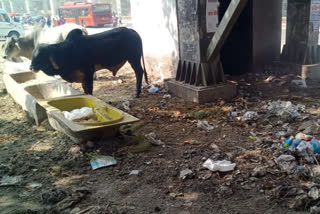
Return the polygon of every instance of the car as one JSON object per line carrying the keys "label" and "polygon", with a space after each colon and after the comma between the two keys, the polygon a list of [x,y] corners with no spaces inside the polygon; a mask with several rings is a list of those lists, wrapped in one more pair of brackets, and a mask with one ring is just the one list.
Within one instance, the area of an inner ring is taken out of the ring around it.
{"label": "car", "polygon": [[18,22],[15,22],[8,14],[6,10],[2,9],[0,9],[0,38],[4,39],[8,37],[14,37],[12,36],[18,37],[22,35],[24,35],[24,29],[22,24]]}

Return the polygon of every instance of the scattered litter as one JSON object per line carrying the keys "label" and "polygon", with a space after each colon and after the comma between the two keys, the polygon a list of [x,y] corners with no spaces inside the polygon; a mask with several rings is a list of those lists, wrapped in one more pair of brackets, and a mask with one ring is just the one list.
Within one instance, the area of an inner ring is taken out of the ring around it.
{"label": "scattered litter", "polygon": [[171,95],[170,94],[166,94],[162,97],[165,99],[168,99],[166,98],[170,99],[171,97]]}
{"label": "scattered litter", "polygon": [[203,163],[203,167],[204,167],[214,172],[216,171],[225,172],[234,170],[236,164],[226,160],[218,161],[213,161],[213,160],[209,158]]}
{"label": "scattered litter", "polygon": [[182,170],[180,173],[180,178],[182,179],[191,178],[193,175],[193,171],[189,169],[184,169],[186,170]]}
{"label": "scattered litter", "polygon": [[130,102],[131,101],[127,100],[123,102],[122,105],[125,110],[130,110]]}
{"label": "scattered litter", "polygon": [[252,111],[248,111],[243,115],[242,119],[243,121],[247,121],[256,120],[258,116],[257,112]]}
{"label": "scattered litter", "polygon": [[303,122],[299,127],[298,130],[303,132],[304,133],[316,134],[320,134],[320,124],[319,126],[318,122],[311,120]]}
{"label": "scattered litter", "polygon": [[230,112],[230,116],[233,117],[237,117],[238,116],[237,112]]}
{"label": "scattered litter", "polygon": [[74,122],[85,119],[89,118],[95,115],[92,109],[92,108],[87,107],[83,107],[79,109],[75,109],[70,112],[66,111],[64,111],[62,112],[65,118],[71,121],[75,121]]}
{"label": "scattered litter", "polygon": [[156,85],[152,87],[147,91],[150,93],[155,93],[161,90],[161,87],[157,85]]}
{"label": "scattered litter", "polygon": [[320,212],[320,207],[318,206],[312,206],[310,209],[310,213],[313,214],[319,214]]}
{"label": "scattered litter", "polygon": [[275,159],[277,163],[278,162],[287,162],[296,160],[296,158],[294,156],[290,155],[280,155],[279,157]]}
{"label": "scattered litter", "polygon": [[152,161],[148,161],[144,163],[147,165],[151,165],[152,163]]}
{"label": "scattered litter", "polygon": [[313,148],[316,153],[320,154],[320,142],[314,138],[312,138],[311,143]]}
{"label": "scattered litter", "polygon": [[156,145],[164,145],[164,143],[160,140],[155,139],[157,138],[157,137],[156,133],[152,132],[151,133],[144,135],[146,136],[149,141],[150,139],[151,144]]}
{"label": "scattered litter", "polygon": [[319,199],[320,194],[319,193],[319,189],[316,187],[312,187],[308,193],[308,197],[313,198],[311,199],[315,200]]}
{"label": "scattered litter", "polygon": [[212,131],[214,128],[214,126],[209,125],[208,121],[202,121],[198,120],[197,125],[197,127],[208,132]]}
{"label": "scattered litter", "polygon": [[272,81],[277,77],[273,76],[269,76],[268,78],[263,81],[266,83],[268,83]]}
{"label": "scattered litter", "polygon": [[295,137],[295,139],[300,140],[310,141],[312,139],[312,135],[308,135],[303,133],[298,133]]}
{"label": "scattered litter", "polygon": [[306,141],[302,141],[297,147],[296,149],[299,151],[306,161],[310,163],[314,163],[314,151],[313,147],[311,143]]}
{"label": "scattered litter", "polygon": [[251,176],[254,177],[262,177],[266,175],[266,168],[264,167],[256,167],[256,169],[255,167],[251,173]]}
{"label": "scattered litter", "polygon": [[199,112],[194,112],[193,115],[195,118],[200,119],[204,118],[206,116],[206,112],[202,111],[197,111]]}
{"label": "scattered litter", "polygon": [[0,181],[0,186],[9,186],[14,185],[20,182],[21,180],[22,182],[23,177],[21,176],[3,176],[1,180]]}
{"label": "scattered litter", "polygon": [[137,170],[133,170],[128,174],[131,175],[139,175],[139,172],[141,171]]}
{"label": "scattered litter", "polygon": [[117,162],[114,157],[108,156],[101,156],[99,157],[98,157],[90,162],[91,166],[93,170],[104,167],[111,166],[117,164]]}
{"label": "scattered litter", "polygon": [[292,80],[292,83],[302,88],[307,88],[307,85],[305,80],[303,79],[301,80]]}
{"label": "scattered litter", "polygon": [[278,137],[282,137],[290,135],[287,133],[289,132],[284,131],[280,131],[278,132],[274,132],[273,135]]}
{"label": "scattered litter", "polygon": [[112,81],[113,84],[121,84],[123,81],[120,79]]}
{"label": "scattered litter", "polygon": [[257,137],[253,136],[249,136],[249,139],[252,140],[256,140]]}
{"label": "scattered litter", "polygon": [[294,140],[294,139],[295,138],[291,137],[284,142],[284,147],[290,147]]}
{"label": "scattered litter", "polygon": [[220,153],[220,149],[215,143],[211,143],[213,144],[210,144],[210,148],[214,150],[213,151],[218,153],[219,151]]}
{"label": "scattered litter", "polygon": [[301,115],[300,114],[301,112],[305,112],[305,105],[298,104],[296,105],[293,104],[289,101],[283,101],[280,100],[276,101],[270,102],[262,107],[262,109],[266,110],[271,114],[273,114],[277,116],[282,116],[286,114],[296,117]]}
{"label": "scattered litter", "polygon": [[42,187],[42,184],[40,183],[30,183],[28,186],[28,188],[32,189],[36,189]]}
{"label": "scattered litter", "polygon": [[195,140],[186,140],[185,142],[184,140],[184,145],[188,144],[191,145],[200,145],[200,143]]}

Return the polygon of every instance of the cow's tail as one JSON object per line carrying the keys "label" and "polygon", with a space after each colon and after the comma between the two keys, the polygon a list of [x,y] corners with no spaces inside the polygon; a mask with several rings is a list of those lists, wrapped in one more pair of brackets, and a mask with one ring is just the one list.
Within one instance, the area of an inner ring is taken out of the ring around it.
{"label": "cow's tail", "polygon": [[[143,69],[144,77],[147,84],[149,84],[148,79],[147,73],[146,70],[144,56],[143,51],[143,47],[142,49],[142,55]],[[142,42],[141,43],[142,45]]]}

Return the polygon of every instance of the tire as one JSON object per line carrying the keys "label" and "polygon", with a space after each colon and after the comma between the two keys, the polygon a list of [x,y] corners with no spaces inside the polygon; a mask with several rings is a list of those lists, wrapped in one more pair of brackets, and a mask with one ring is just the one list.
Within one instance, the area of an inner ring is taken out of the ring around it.
{"label": "tire", "polygon": [[14,36],[18,38],[19,38],[20,34],[18,32],[14,31],[10,32],[9,31],[8,37],[14,37]]}
{"label": "tire", "polygon": [[85,21],[82,21],[82,25],[83,27],[87,27]]}

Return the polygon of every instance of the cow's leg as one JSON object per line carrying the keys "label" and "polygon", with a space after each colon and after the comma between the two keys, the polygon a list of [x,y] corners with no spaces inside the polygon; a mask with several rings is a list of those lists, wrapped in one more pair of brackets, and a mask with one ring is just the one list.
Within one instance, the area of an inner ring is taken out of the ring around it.
{"label": "cow's leg", "polygon": [[138,98],[140,96],[142,83],[143,73],[143,69],[140,62],[140,57],[134,60],[130,60],[129,62],[131,66],[135,72],[136,78],[136,91],[135,96]]}
{"label": "cow's leg", "polygon": [[84,78],[82,82],[82,87],[85,93],[85,94],[89,94],[92,95],[93,91],[93,84],[94,70],[94,66],[90,66],[89,68],[81,70],[85,75],[84,74]]}

